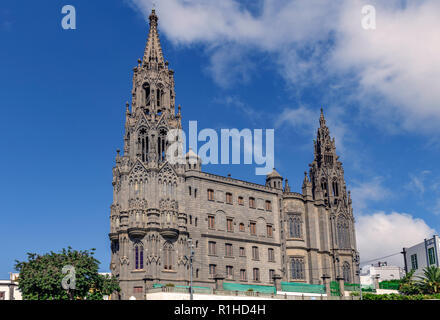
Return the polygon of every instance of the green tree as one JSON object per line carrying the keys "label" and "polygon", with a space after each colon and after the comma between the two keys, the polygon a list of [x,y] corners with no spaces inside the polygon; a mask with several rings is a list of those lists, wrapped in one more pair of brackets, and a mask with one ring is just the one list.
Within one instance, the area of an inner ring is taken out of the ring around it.
{"label": "green tree", "polygon": [[420,294],[421,292],[420,286],[418,284],[416,280],[414,280],[414,274],[415,270],[410,270],[400,281],[400,283],[399,292],[405,295],[413,295]]}
{"label": "green tree", "polygon": [[424,272],[423,276],[417,278],[419,279],[418,283],[423,293],[428,294],[435,294],[440,293],[440,268],[435,266],[432,266],[428,267],[423,270]]}
{"label": "green tree", "polygon": [[[59,253],[51,252],[43,255],[39,255],[35,253],[28,253],[28,261],[20,261],[16,260],[15,269],[19,272],[18,285],[24,299],[29,300],[69,300],[77,299],[102,300],[104,295],[109,295],[116,291],[121,291],[116,278],[103,276],[98,273],[99,262],[94,256],[95,249],[81,251],[73,250],[70,246],[68,249],[64,249]],[[69,289],[64,289],[62,285],[63,279],[71,278],[66,282],[73,285],[71,277],[74,277],[74,288]],[[63,273],[63,267],[71,265],[74,269],[74,274]]]}

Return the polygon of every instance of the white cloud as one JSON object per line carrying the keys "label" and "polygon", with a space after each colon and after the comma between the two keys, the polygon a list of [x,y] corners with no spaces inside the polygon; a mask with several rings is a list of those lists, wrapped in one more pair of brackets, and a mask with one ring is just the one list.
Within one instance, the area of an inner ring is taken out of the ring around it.
{"label": "white cloud", "polygon": [[[368,215],[361,215],[357,217],[356,229],[357,237],[357,245],[360,253],[361,263],[393,254],[401,252],[403,247],[408,247],[414,245],[435,234],[436,232],[426,224],[424,220],[414,217],[409,214],[394,212],[387,214],[384,212],[378,212]],[[403,256],[398,254],[382,260],[384,260],[390,263],[403,266]]]}
{"label": "white cloud", "polygon": [[[437,60],[440,54],[440,2],[436,0],[418,0],[404,2],[398,0],[380,1],[353,0],[329,1],[317,0],[299,1],[277,0],[261,0],[257,12],[252,12],[235,0],[161,0],[157,5],[161,23],[160,28],[173,43],[180,45],[204,44],[211,59],[211,64],[208,68],[216,82],[224,87],[238,80],[247,81],[255,67],[248,57],[255,51],[269,54],[281,74],[292,87],[298,87],[335,77],[346,83],[349,75],[355,89],[351,94],[358,99],[359,107],[363,109],[365,117],[383,127],[430,132],[439,130],[440,112],[440,92],[437,88],[440,77],[440,65]],[[361,7],[366,4],[374,4],[377,12],[377,30],[367,32],[361,28]],[[148,17],[152,4],[152,0],[126,0],[142,11]]]}
{"label": "white cloud", "polygon": [[352,197],[353,201],[353,206],[356,212],[362,212],[368,207],[368,203],[383,200],[393,195],[383,184],[383,179],[380,177],[376,177],[371,180],[359,183],[355,183],[351,190]]}

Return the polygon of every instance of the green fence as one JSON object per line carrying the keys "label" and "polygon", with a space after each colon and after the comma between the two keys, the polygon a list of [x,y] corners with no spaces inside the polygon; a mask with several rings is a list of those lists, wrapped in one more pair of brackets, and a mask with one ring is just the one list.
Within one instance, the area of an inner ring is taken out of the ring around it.
{"label": "green fence", "polygon": [[[193,286],[193,292],[196,293],[212,293],[212,289],[209,287]],[[173,288],[177,289],[174,291],[185,292],[189,292],[189,286],[176,285],[174,286],[169,286],[170,290],[175,289]],[[155,283],[154,285],[153,283],[153,288],[158,288],[167,287],[166,285],[162,284]]]}
{"label": "green fence", "polygon": [[323,285],[310,284],[300,283],[285,282],[281,282],[281,285],[282,291],[290,292],[309,293],[321,294],[325,294],[325,286]]}
{"label": "green fence", "polygon": [[383,281],[379,283],[379,288],[382,289],[394,290],[398,290],[400,286],[400,283],[396,281]]}
{"label": "green fence", "polygon": [[[344,283],[344,290],[347,291],[355,292],[359,292],[360,288],[360,285],[358,284],[348,283]],[[375,290],[374,285],[362,285],[362,291],[365,292],[375,292]]]}
{"label": "green fence", "polygon": [[274,286],[255,285],[251,285],[235,283],[223,283],[223,290],[228,291],[239,291],[243,292],[250,291],[264,293],[275,294],[276,290]]}
{"label": "green fence", "polygon": [[331,296],[340,296],[340,287],[338,282],[336,281],[332,281],[331,280],[330,285]]}

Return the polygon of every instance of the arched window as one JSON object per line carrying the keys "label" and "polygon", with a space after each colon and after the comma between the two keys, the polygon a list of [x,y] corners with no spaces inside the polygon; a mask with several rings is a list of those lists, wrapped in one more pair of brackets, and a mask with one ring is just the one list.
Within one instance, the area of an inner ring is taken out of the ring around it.
{"label": "arched window", "polygon": [[323,195],[325,199],[328,195],[328,186],[327,181],[323,178],[321,181],[321,187],[323,194]]}
{"label": "arched window", "polygon": [[342,267],[343,276],[345,284],[346,283],[351,283],[351,273],[350,266],[348,262],[344,262],[343,266]]}
{"label": "arched window", "polygon": [[170,242],[166,242],[164,245],[163,249],[164,261],[164,269],[168,270],[172,270],[173,260],[173,247],[171,243]]}
{"label": "arched window", "polygon": [[305,267],[304,258],[300,257],[295,257],[291,259],[290,268],[291,266],[291,279],[294,280],[304,280],[305,278]]}
{"label": "arched window", "polygon": [[135,269],[138,270],[143,269],[144,262],[143,257],[143,249],[144,251],[143,245],[139,242],[135,244]]}
{"label": "arched window", "polygon": [[167,133],[166,129],[161,129],[158,138],[158,146],[159,160],[161,161],[165,161],[166,156],[167,138]]}
{"label": "arched window", "polygon": [[291,215],[289,219],[289,234],[291,238],[302,238],[302,225],[301,216],[298,214],[293,214],[295,215]]}
{"label": "arched window", "polygon": [[337,180],[333,180],[332,184],[333,194],[334,197],[338,197],[339,195],[339,191],[338,184]]}
{"label": "arched window", "polygon": [[350,248],[350,241],[349,226],[349,222],[346,218],[342,216],[338,218],[337,226],[338,240],[338,245],[340,249],[345,249]]}
{"label": "arched window", "polygon": [[145,98],[145,106],[150,106],[150,85],[148,83],[144,83],[143,86]]}
{"label": "arched window", "polygon": [[149,141],[148,134],[146,128],[142,128],[139,130],[138,137],[138,147],[140,152],[141,158],[143,162],[147,162],[148,160]]}

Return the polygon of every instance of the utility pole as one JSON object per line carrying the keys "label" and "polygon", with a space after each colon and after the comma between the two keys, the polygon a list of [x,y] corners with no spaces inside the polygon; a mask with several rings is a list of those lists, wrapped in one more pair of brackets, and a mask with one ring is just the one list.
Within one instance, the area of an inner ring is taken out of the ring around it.
{"label": "utility pole", "polygon": [[188,241],[190,248],[190,287],[189,285],[190,293],[190,300],[193,300],[193,261],[194,253],[192,240],[191,237]]}
{"label": "utility pole", "polygon": [[362,293],[362,287],[360,273],[360,269],[358,269],[356,273],[359,277],[359,282],[360,290],[359,288],[360,292],[360,300],[364,299],[363,298]]}

